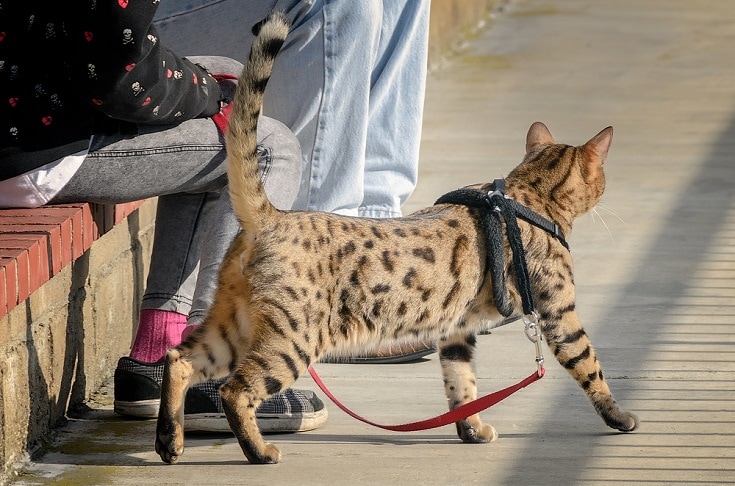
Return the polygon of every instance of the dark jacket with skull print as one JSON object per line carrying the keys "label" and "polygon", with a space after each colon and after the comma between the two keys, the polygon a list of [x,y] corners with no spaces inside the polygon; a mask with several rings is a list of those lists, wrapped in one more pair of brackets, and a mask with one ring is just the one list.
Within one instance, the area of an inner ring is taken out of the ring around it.
{"label": "dark jacket with skull print", "polygon": [[172,53],[159,43],[152,22],[159,0],[81,0],[77,2],[58,2],[43,0],[0,0],[0,180],[11,178],[88,147],[91,134],[119,132],[134,134],[136,124],[176,124],[191,118],[211,116],[219,111],[220,91],[218,84],[203,68]]}

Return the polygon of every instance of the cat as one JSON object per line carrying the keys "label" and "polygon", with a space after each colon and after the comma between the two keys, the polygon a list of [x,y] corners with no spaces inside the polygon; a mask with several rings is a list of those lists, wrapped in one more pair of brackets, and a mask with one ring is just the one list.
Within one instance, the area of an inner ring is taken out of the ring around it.
{"label": "cat", "polygon": [[[454,204],[438,204],[400,219],[354,218],[327,213],[277,210],[266,197],[257,168],[256,127],[266,84],[275,58],[290,28],[285,15],[275,12],[262,22],[240,79],[226,137],[230,198],[242,229],[222,263],[215,300],[204,323],[180,345],[167,351],[155,447],[164,462],[175,463],[183,452],[184,395],[189,385],[230,375],[219,390],[226,417],[249,463],[277,463],[282,457],[277,447],[264,441],[256,422],[255,410],[264,398],[287,388],[324,354],[375,347],[382,339],[400,340],[415,337],[436,341],[450,409],[476,399],[476,383],[472,364],[477,332],[504,319],[493,301],[492,282],[486,271],[487,255],[477,208]],[[638,419],[617,406],[606,383],[594,350],[576,314],[571,255],[560,241],[535,226],[519,221],[541,332],[559,362],[582,387],[595,409],[608,426],[628,433],[637,427]],[[580,147],[557,144],[546,126],[536,121],[528,130],[525,159],[506,178],[507,196],[556,223],[568,236],[574,219],[594,207],[605,189],[603,166],[613,136],[609,126]],[[489,442],[498,438],[495,429],[474,415],[456,424],[459,437],[466,442]],[[508,296],[516,313],[521,307],[507,244],[504,271]],[[467,189],[488,192],[491,184],[477,184]]]}

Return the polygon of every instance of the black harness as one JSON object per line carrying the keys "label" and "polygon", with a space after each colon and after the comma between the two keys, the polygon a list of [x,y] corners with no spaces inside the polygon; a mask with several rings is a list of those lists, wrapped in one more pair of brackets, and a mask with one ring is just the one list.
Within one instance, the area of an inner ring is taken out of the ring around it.
{"label": "black harness", "polygon": [[512,253],[513,266],[515,270],[517,288],[521,298],[524,316],[535,316],[534,307],[524,249],[517,218],[521,219],[548,232],[569,250],[569,246],[559,226],[553,222],[506,196],[504,179],[495,179],[492,191],[486,193],[475,189],[459,189],[446,194],[439,198],[435,204],[457,204],[480,209],[480,224],[486,237],[489,270],[492,277],[494,303],[500,313],[505,317],[509,316],[514,310],[504,279],[504,242],[502,232],[502,221],[505,221],[506,233]]}

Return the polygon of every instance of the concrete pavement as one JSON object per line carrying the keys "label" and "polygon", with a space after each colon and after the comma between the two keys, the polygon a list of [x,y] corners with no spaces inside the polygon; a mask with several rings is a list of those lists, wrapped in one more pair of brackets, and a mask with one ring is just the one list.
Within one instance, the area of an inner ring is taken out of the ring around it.
{"label": "concrete pavement", "polygon": [[[154,421],[126,421],[111,413],[111,393],[101,393],[85,416],[70,421],[44,456],[32,462],[15,484],[458,484],[516,485],[537,484],[735,484],[735,330],[735,61],[735,11],[729,1],[640,0],[510,0],[464,50],[431,76],[428,89],[419,187],[406,206],[406,213],[432,203],[440,195],[459,186],[503,176],[522,159],[525,132],[534,120],[544,121],[560,142],[581,144],[609,124],[616,130],[606,169],[608,184],[598,215],[579,220],[570,241],[575,262],[578,311],[595,346],[617,402],[643,420],[639,431],[621,435],[604,426],[576,385],[553,359],[547,359],[547,376],[483,414],[501,434],[497,442],[484,445],[461,445],[452,426],[410,434],[391,433],[359,424],[329,403],[330,419],[324,427],[308,433],[271,436],[284,453],[281,465],[256,467],[247,464],[234,438],[228,435],[189,435],[186,453],[175,467],[162,464],[153,450]],[[437,356],[420,362],[408,365],[316,365],[324,380],[343,401],[372,420],[393,423],[422,419],[446,410]],[[495,391],[526,376],[534,369],[533,348],[516,323],[479,338],[477,368],[480,393]],[[310,378],[303,377],[298,387],[316,389]]]}

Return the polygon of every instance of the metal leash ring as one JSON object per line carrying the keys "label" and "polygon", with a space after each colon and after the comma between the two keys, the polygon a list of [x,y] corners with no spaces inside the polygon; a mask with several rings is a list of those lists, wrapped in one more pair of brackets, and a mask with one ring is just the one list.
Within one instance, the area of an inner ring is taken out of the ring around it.
{"label": "metal leash ring", "polygon": [[535,345],[536,351],[536,355],[537,371],[539,376],[543,376],[544,373],[543,368],[544,359],[542,354],[541,345],[543,338],[540,328],[538,325],[538,315],[532,310],[531,313],[527,315],[523,314],[523,321],[525,325],[524,331],[527,338]]}

